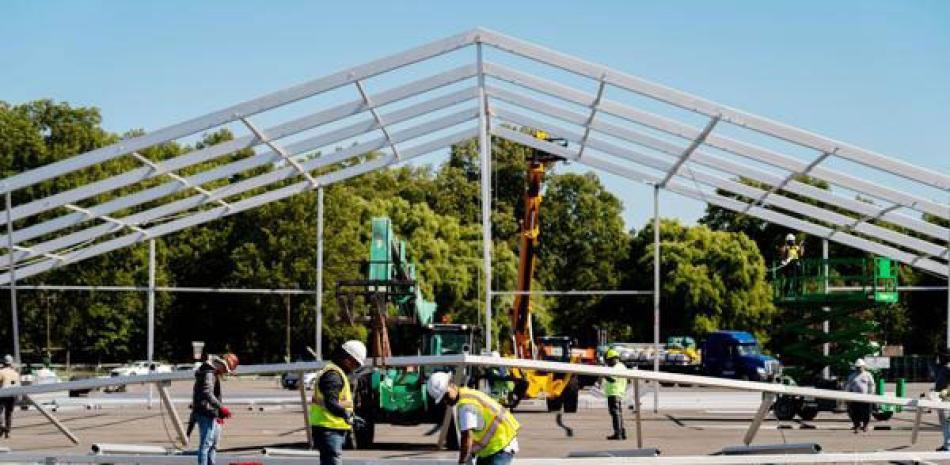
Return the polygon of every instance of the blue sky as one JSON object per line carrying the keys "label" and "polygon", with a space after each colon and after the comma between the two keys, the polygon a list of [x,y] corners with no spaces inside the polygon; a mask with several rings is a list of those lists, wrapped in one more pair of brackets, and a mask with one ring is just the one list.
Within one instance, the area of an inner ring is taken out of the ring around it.
{"label": "blue sky", "polygon": [[[152,130],[269,92],[477,26],[487,27],[727,104],[913,162],[947,171],[950,164],[946,140],[950,127],[950,2],[934,1],[808,1],[770,2],[752,1],[682,2],[586,1],[505,2],[387,1],[316,2],[184,1],[142,2],[82,1],[7,1],[0,3],[0,100],[17,103],[44,97],[102,108],[105,128],[120,132],[134,127]],[[637,227],[651,214],[650,189],[607,178],[607,186],[624,200],[627,225]],[[661,204],[664,214],[694,221],[704,206],[666,193]]]}

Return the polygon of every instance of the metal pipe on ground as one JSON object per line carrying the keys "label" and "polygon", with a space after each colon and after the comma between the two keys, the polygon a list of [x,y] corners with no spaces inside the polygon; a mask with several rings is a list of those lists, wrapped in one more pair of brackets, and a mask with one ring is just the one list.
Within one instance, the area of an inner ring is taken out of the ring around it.
{"label": "metal pipe on ground", "polygon": [[789,443],[785,444],[770,444],[750,446],[733,446],[724,448],[713,455],[724,455],[728,456],[739,455],[785,454],[818,454],[822,451],[822,447],[816,443]]}
{"label": "metal pipe on ground", "polygon": [[279,448],[264,448],[260,451],[262,455],[273,457],[319,457],[319,452],[314,450],[293,449]]}
{"label": "metal pipe on ground", "polygon": [[136,454],[159,455],[170,455],[169,450],[160,446],[108,443],[94,443],[91,447],[91,452],[98,455],[115,454]]}
{"label": "metal pipe on ground", "polygon": [[568,454],[568,458],[596,458],[619,457],[658,457],[662,451],[656,448],[640,448],[638,449],[606,450],[600,451],[573,451]]}

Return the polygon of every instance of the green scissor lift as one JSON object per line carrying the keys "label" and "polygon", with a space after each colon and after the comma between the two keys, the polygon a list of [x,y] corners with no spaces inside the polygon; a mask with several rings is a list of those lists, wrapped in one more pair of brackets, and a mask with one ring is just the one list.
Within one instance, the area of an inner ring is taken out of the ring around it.
{"label": "green scissor lift", "polygon": [[[833,371],[844,373],[856,359],[867,356],[875,351],[865,335],[876,328],[875,323],[854,317],[856,312],[873,308],[891,306],[899,301],[897,265],[890,259],[884,257],[827,258],[803,258],[784,266],[777,265],[771,269],[774,303],[794,314],[783,327],[785,340],[790,341],[782,347],[783,358],[794,360],[797,370],[791,369],[798,379],[811,380],[819,387],[836,388],[837,382],[819,377],[824,366],[832,367]],[[809,421],[820,410],[832,410],[835,406],[826,406],[814,401],[799,399],[782,399],[776,406],[776,415],[786,418],[796,413]],[[884,405],[874,412],[877,418],[889,417],[893,412]],[[831,343],[836,348],[826,357],[819,351],[824,343]],[[822,321],[836,322],[827,335],[823,332]],[[897,395],[902,395],[903,384],[899,382]],[[883,383],[878,383],[878,392],[883,394]]]}

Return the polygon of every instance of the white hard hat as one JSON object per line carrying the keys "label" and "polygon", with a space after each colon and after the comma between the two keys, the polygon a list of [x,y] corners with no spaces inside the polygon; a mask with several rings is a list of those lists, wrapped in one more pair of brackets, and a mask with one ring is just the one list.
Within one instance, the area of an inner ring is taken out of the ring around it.
{"label": "white hard hat", "polygon": [[428,379],[426,385],[428,395],[433,399],[435,403],[439,403],[447,392],[450,381],[450,374],[445,372],[435,372]]}
{"label": "white hard hat", "polygon": [[865,367],[868,365],[867,364],[863,358],[862,359],[858,359],[855,361],[854,366],[859,368],[861,367]]}
{"label": "white hard hat", "polygon": [[342,346],[343,351],[345,352],[356,361],[361,367],[365,364],[367,352],[366,346],[361,341],[355,340],[350,340],[345,342]]}
{"label": "white hard hat", "polygon": [[3,357],[3,364],[8,365],[13,365],[14,361],[13,357],[10,355],[8,354]]}
{"label": "white hard hat", "polygon": [[785,238],[786,241],[794,241],[796,238],[794,234],[792,233],[788,233]]}
{"label": "white hard hat", "polygon": [[494,357],[501,357],[501,356],[499,351],[491,351],[491,356]]}

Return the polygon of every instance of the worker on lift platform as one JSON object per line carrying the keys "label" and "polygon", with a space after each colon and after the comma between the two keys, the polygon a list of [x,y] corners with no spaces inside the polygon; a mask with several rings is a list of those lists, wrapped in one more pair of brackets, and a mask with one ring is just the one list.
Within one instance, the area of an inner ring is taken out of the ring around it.
{"label": "worker on lift platform", "polygon": [[779,269],[785,281],[783,291],[783,295],[788,296],[794,291],[795,287],[794,283],[795,279],[801,275],[801,263],[800,259],[803,258],[805,251],[804,244],[797,244],[794,233],[788,233],[785,238],[785,244],[781,246],[779,250],[781,259]]}

